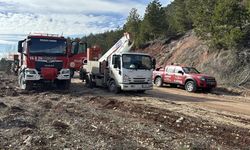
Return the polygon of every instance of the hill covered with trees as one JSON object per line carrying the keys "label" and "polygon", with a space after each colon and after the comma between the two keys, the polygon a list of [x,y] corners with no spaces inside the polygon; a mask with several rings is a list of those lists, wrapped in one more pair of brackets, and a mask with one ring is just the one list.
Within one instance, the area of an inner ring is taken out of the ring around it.
{"label": "hill covered with trees", "polygon": [[135,48],[139,48],[148,42],[158,39],[164,39],[183,34],[192,29],[194,30],[198,37],[208,42],[209,46],[215,49],[240,49],[243,47],[249,47],[250,23],[250,0],[174,0],[171,4],[166,7],[162,7],[161,3],[157,0],[154,0],[148,4],[144,16],[139,15],[136,8],[132,8],[126,22],[123,27],[114,31],[108,31],[104,33],[96,34],[95,35],[91,34],[82,38],[84,40],[88,42],[90,46],[96,44],[100,45],[105,51],[109,48],[122,36],[125,31],[131,33],[134,38],[135,44]]}

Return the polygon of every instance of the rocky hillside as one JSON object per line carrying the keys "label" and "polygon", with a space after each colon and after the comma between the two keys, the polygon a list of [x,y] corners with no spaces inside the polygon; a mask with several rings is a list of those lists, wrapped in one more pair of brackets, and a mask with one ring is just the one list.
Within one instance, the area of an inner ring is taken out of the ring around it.
{"label": "rocky hillside", "polygon": [[144,52],[149,53],[156,58],[158,67],[166,64],[177,63],[194,66],[195,67],[202,72],[212,75],[216,77],[220,85],[242,86],[250,88],[250,49],[245,49],[240,51],[232,50],[216,50],[210,49],[206,43],[198,38],[192,30],[184,35],[177,38],[172,39],[160,40],[149,43],[144,49],[140,50]]}

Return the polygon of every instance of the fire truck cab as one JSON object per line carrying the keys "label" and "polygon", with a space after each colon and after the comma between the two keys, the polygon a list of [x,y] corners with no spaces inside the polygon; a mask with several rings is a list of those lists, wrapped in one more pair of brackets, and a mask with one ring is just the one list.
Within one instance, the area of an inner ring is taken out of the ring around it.
{"label": "fire truck cab", "polygon": [[20,67],[18,74],[18,82],[21,89],[28,90],[32,88],[34,84],[44,82],[48,82],[55,83],[58,88],[63,89],[68,89],[70,85],[71,80],[70,75],[70,71],[68,63],[69,63],[67,47],[67,40],[62,36],[57,35],[53,34],[42,34],[32,34],[28,35],[26,39],[18,42],[18,51],[20,54]]}

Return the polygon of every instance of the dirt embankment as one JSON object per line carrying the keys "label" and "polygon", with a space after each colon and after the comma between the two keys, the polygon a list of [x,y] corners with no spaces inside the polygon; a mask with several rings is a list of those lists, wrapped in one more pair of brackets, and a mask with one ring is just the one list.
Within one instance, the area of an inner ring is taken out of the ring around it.
{"label": "dirt embankment", "polygon": [[176,63],[193,66],[202,72],[215,76],[220,85],[227,84],[234,86],[243,85],[248,88],[250,88],[250,49],[236,50],[214,50],[209,48],[206,43],[198,38],[192,30],[183,36],[177,39],[171,39],[159,41],[151,42],[148,47],[147,47],[141,51],[149,53],[156,58],[158,66],[162,66],[166,64]]}

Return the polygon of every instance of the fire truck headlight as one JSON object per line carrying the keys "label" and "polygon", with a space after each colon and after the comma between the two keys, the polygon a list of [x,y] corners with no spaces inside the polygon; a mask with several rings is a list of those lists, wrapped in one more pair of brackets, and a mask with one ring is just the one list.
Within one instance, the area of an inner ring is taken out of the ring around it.
{"label": "fire truck headlight", "polygon": [[62,69],[61,72],[61,74],[70,74],[70,69]]}

